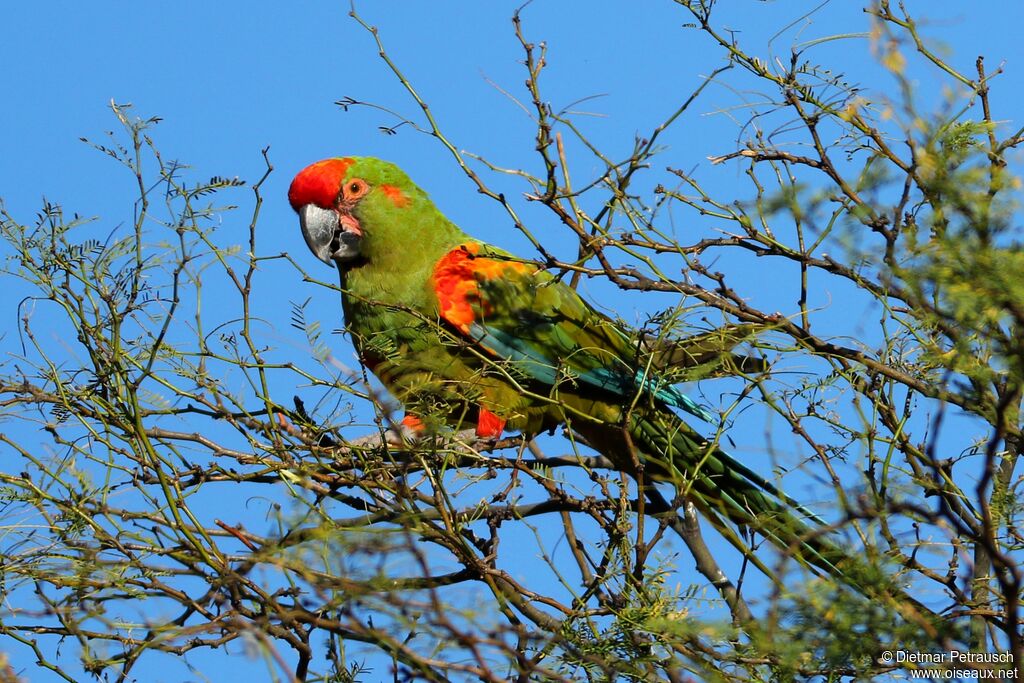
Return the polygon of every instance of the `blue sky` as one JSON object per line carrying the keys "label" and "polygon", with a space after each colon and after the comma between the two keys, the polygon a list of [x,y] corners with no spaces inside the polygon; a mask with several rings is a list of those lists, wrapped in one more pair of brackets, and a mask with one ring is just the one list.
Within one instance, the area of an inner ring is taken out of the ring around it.
{"label": "blue sky", "polygon": [[[334,155],[372,155],[398,162],[467,232],[522,254],[530,247],[497,205],[480,196],[437,142],[406,127],[389,136],[378,129],[396,121],[381,111],[357,107],[346,113],[333,103],[347,95],[417,117],[417,107],[379,59],[370,36],[347,16],[348,2],[267,2],[89,3],[66,1],[19,3],[6,9],[0,33],[5,55],[0,113],[0,194],[10,214],[29,222],[44,197],[84,216],[98,216],[105,230],[131,220],[131,177],[112,161],[78,140],[82,136],[99,141],[118,126],[106,103],[133,103],[136,115],[164,117],[152,134],[163,155],[190,163],[197,177],[223,176],[256,179],[264,172],[261,150],[267,146],[275,171],[265,186],[258,245],[263,253],[291,252],[309,271],[329,280],[332,276],[307,253],[284,195],[293,174],[311,161]],[[579,118],[591,139],[613,156],[626,156],[635,136],[653,128],[722,61],[719,52],[696,30],[684,28],[689,16],[670,1],[573,3],[537,0],[523,12],[525,34],[533,41],[547,41],[549,66],[542,81],[555,108],[598,95],[574,107],[595,114]],[[365,2],[357,4],[361,15],[379,28],[391,55],[427,102],[454,144],[504,166],[537,169],[532,122],[506,92],[524,101],[522,55],[509,19],[518,2]],[[993,85],[994,116],[1009,128],[1017,117],[1024,80],[1018,27],[1024,24],[1024,5],[990,1],[970,4],[909,2],[911,10],[933,19],[924,30],[947,46],[955,64],[970,75],[976,55],[985,54],[990,69],[1005,61],[1005,74]],[[867,19],[856,2],[734,1],[722,4],[719,22],[730,26],[754,50],[788,57],[789,46],[827,36],[868,31]],[[665,164],[703,171],[709,189],[721,193],[741,184],[743,175],[733,166],[711,167],[706,157],[734,151],[746,110],[735,106],[759,96],[737,87],[714,87],[665,137]],[[265,312],[279,311],[274,339],[301,354],[301,340],[287,328],[288,303],[311,296],[326,325],[341,325],[336,295],[302,284],[296,271],[270,264],[272,284],[260,291]],[[849,71],[851,80],[884,91],[892,87],[873,60],[868,40],[853,38],[820,44],[810,55]],[[627,320],[638,320],[647,303],[585,283],[583,290]],[[772,283],[752,272],[734,274],[765,302],[777,295],[780,310],[793,301]],[[927,110],[944,97],[938,80],[921,79],[915,94]],[[51,680],[32,668],[29,654],[0,644],[33,682]],[[529,206],[523,212],[542,236],[558,229],[553,220]],[[247,212],[226,220],[221,234],[244,240]],[[842,307],[845,292],[820,291],[814,305]],[[139,672],[140,680],[184,680],[185,673]],[[599,169],[582,155],[574,173],[583,178]],[[224,680],[223,663],[210,664],[209,680]],[[242,660],[256,672],[266,671],[261,663]],[[513,193],[522,187],[497,179]],[[237,202],[247,202],[247,190],[239,190]]]}

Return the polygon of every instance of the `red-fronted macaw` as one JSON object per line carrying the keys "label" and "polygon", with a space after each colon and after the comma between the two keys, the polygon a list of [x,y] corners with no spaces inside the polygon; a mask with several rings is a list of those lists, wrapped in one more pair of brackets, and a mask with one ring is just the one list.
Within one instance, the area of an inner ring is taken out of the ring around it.
{"label": "red-fronted macaw", "polygon": [[441,425],[474,425],[480,436],[497,437],[506,429],[533,435],[563,424],[625,471],[635,471],[634,463],[643,462],[647,475],[673,482],[729,541],[750,555],[733,525],[752,527],[803,563],[860,583],[850,572],[852,565],[839,547],[804,521],[813,517],[769,482],[701,436],[672,409],[709,421],[712,415],[682,393],[672,380],[674,368],[718,363],[726,372],[756,368],[757,361],[731,352],[752,330],[743,325],[673,344],[653,343],[594,310],[572,289],[537,265],[468,236],[437,209],[428,196],[398,166],[373,158],[345,157],[321,160],[303,169],[293,180],[288,195],[309,248],[322,261],[339,269],[346,326],[362,361],[407,409],[405,424],[432,431]]}

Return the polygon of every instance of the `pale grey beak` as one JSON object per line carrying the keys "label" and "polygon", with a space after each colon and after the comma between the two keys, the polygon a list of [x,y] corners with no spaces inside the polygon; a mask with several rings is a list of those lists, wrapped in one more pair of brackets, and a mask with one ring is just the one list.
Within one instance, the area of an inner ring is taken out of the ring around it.
{"label": "pale grey beak", "polygon": [[313,204],[307,204],[298,211],[303,236],[311,252],[319,259],[331,267],[338,261],[347,261],[359,256],[362,236],[358,231],[358,224],[351,218],[345,222],[336,211],[319,207]]}

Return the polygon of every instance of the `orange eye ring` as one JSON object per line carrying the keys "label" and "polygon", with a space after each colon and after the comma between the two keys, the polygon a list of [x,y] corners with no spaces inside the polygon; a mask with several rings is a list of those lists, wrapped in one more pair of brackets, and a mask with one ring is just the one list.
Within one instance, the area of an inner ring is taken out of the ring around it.
{"label": "orange eye ring", "polygon": [[347,181],[342,188],[342,196],[345,201],[352,201],[357,200],[362,197],[368,192],[369,188],[367,183],[361,179],[358,178]]}

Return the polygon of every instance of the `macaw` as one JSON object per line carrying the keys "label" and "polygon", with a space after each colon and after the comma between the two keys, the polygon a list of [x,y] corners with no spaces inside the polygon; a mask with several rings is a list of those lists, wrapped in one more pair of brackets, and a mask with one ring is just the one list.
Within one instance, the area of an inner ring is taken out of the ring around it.
{"label": "macaw", "polygon": [[673,482],[725,538],[750,557],[750,552],[733,525],[754,528],[806,566],[851,579],[848,557],[807,520],[817,519],[760,475],[701,436],[675,410],[710,422],[711,414],[681,391],[674,381],[680,367],[712,366],[712,372],[760,370],[759,361],[732,352],[734,347],[751,336],[751,327],[740,325],[672,344],[632,333],[585,302],[576,291],[536,264],[469,236],[440,212],[425,192],[395,165],[375,158],[343,157],[316,161],[297,174],[287,192],[309,250],[323,262],[339,269],[346,327],[362,362],[406,408],[405,426],[430,432],[446,425],[474,425],[480,437],[497,437],[507,430],[533,435],[563,424],[623,470],[632,473],[641,462],[647,477]]}

